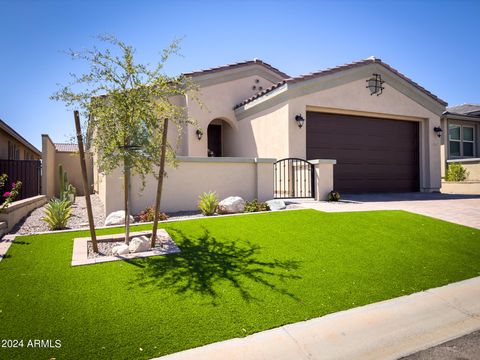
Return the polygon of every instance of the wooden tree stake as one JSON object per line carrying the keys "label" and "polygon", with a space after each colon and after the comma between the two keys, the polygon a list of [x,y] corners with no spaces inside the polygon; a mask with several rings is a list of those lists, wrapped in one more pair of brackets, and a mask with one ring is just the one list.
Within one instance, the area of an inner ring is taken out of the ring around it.
{"label": "wooden tree stake", "polygon": [[93,248],[94,252],[98,253],[98,246],[96,238],[95,228],[91,203],[90,196],[90,191],[87,178],[87,173],[85,159],[85,155],[81,130],[80,120],[78,111],[74,111],[74,115],[76,130],[77,140],[80,156],[80,162],[82,173],[83,186],[85,195],[89,225]]}
{"label": "wooden tree stake", "polygon": [[157,187],[155,206],[154,221],[151,242],[152,249],[155,245],[156,241],[160,207],[162,191],[164,174],[166,153],[167,137],[168,129],[168,119],[165,119],[164,122],[163,132],[162,136],[161,155]]}

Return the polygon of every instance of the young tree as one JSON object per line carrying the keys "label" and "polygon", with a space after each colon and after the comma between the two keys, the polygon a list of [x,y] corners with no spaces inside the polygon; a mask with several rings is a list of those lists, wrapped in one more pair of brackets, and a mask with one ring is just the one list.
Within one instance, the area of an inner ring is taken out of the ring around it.
{"label": "young tree", "polygon": [[[195,98],[196,87],[189,78],[182,76],[171,77],[162,73],[163,67],[171,55],[179,53],[179,40],[174,41],[164,50],[158,63],[154,66],[139,64],[134,61],[134,48],[111,36],[98,36],[106,46],[102,49],[96,48],[80,52],[68,51],[72,58],[86,61],[89,65],[89,71],[80,75],[71,74],[73,80],[53,95],[52,99],[65,102],[68,108],[78,108],[89,122],[84,127],[91,134],[90,145],[97,154],[97,164],[101,172],[108,174],[119,167],[123,167],[125,224],[125,241],[129,244],[130,188],[130,174],[138,174],[144,187],[147,174],[155,174],[156,168],[166,161],[169,165],[175,166],[175,145],[168,143],[163,135],[168,119],[177,129],[177,143],[179,142],[183,127],[192,122],[183,106],[176,105],[171,101],[177,97],[189,95]],[[157,177],[160,182],[164,175],[162,170]]]}

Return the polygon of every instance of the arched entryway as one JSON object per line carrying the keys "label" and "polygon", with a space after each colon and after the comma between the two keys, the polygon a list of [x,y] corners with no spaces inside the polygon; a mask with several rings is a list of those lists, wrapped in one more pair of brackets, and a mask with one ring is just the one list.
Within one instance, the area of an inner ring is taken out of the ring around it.
{"label": "arched entryway", "polygon": [[215,119],[210,122],[207,128],[207,153],[208,157],[217,157],[228,156],[228,139],[232,131],[232,127],[228,123],[228,122],[222,119]]}

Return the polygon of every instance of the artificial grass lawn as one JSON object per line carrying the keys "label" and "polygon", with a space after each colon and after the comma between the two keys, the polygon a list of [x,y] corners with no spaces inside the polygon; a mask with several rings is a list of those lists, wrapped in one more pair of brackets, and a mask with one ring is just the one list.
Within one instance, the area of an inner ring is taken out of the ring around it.
{"label": "artificial grass lawn", "polygon": [[[0,359],[101,359],[146,359],[230,338],[243,336],[267,329],[386,299],[392,298],[480,275],[480,231],[473,229],[401,211],[386,211],[343,213],[322,213],[312,210],[293,211],[177,222],[163,224],[183,251],[179,254],[125,262],[121,261],[78,267],[70,267],[74,237],[87,236],[86,232],[40,235],[17,238],[0,266],[0,339],[23,339],[25,348],[21,349],[0,348]],[[28,339],[60,339],[63,345],[58,349],[26,349]],[[107,229],[98,234],[120,232],[122,229]],[[139,226],[134,229],[145,229],[149,226]]]}

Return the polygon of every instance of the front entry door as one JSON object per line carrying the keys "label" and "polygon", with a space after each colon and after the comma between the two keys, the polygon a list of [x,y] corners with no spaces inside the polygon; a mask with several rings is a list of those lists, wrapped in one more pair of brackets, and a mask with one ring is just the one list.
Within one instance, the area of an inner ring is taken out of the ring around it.
{"label": "front entry door", "polygon": [[210,124],[208,127],[207,131],[208,143],[208,156],[211,157],[221,157],[222,155],[222,126],[220,125]]}

